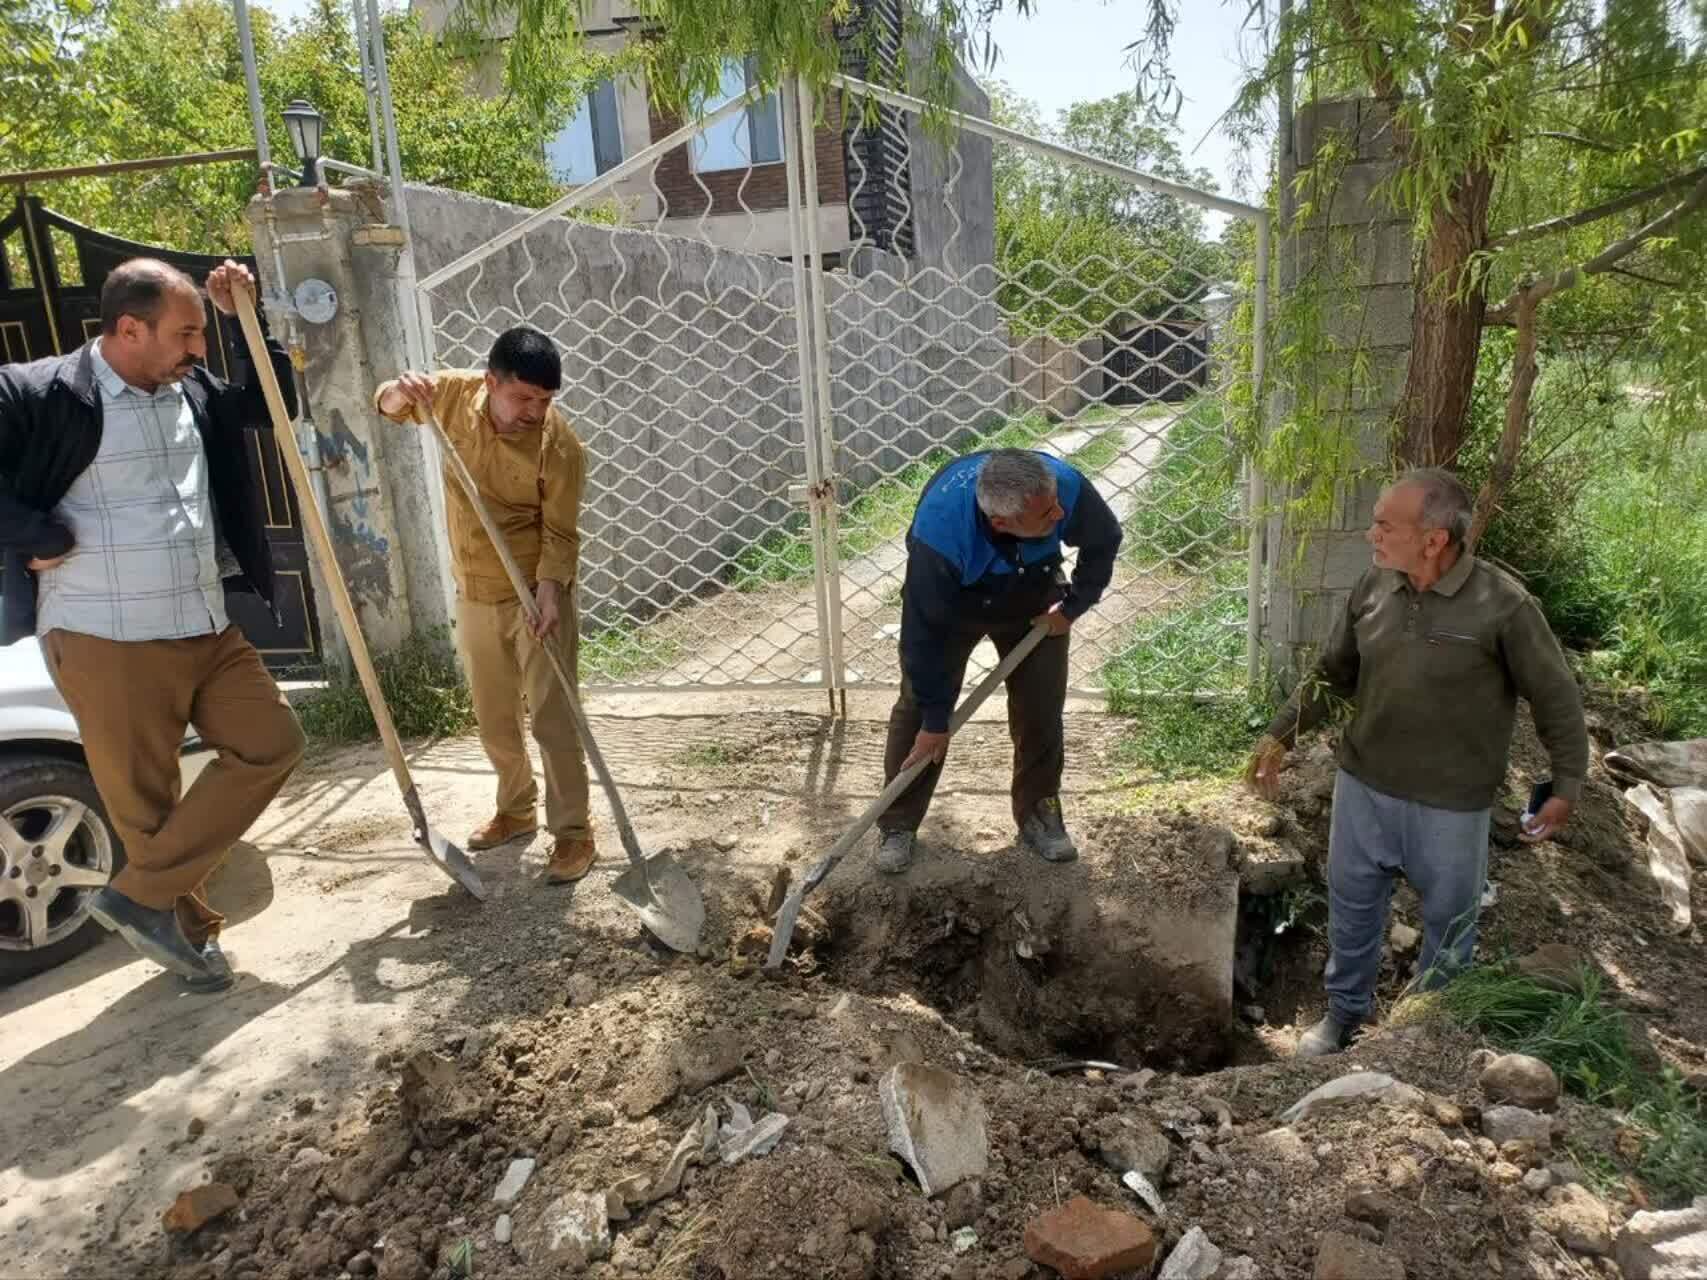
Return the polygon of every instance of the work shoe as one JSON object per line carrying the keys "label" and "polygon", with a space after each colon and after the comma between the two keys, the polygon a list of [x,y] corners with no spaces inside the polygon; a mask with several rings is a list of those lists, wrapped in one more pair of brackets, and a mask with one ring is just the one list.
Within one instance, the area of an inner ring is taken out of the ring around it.
{"label": "work shoe", "polygon": [[92,916],[106,929],[117,933],[140,955],[186,978],[205,978],[209,970],[198,950],[185,938],[174,910],[146,908],[106,885],[95,894],[90,908]]}
{"label": "work shoe", "polygon": [[1019,830],[1021,841],[1047,862],[1064,863],[1074,861],[1079,856],[1075,844],[1065,828],[1059,798],[1052,797],[1038,802]]}
{"label": "work shoe", "polygon": [[483,826],[475,830],[468,839],[467,846],[470,851],[485,851],[527,837],[532,837],[538,830],[537,822],[531,819],[518,818],[498,814]]}
{"label": "work shoe", "polygon": [[914,852],[915,836],[913,832],[901,830],[882,832],[879,848],[876,857],[876,865],[879,871],[888,874],[900,874],[910,866]]}
{"label": "work shoe", "polygon": [[552,848],[544,875],[547,884],[568,884],[582,879],[591,870],[596,858],[595,841],[589,836],[559,838]]}
{"label": "work shoe", "polygon": [[1344,1022],[1329,1013],[1301,1036],[1294,1055],[1301,1058],[1314,1058],[1335,1055],[1345,1050],[1349,1045],[1359,1025],[1356,1021]]}
{"label": "work shoe", "polygon": [[224,954],[217,939],[211,936],[196,949],[207,968],[206,974],[185,978],[185,983],[190,991],[200,994],[210,994],[229,989],[235,982],[235,977],[228,959]]}

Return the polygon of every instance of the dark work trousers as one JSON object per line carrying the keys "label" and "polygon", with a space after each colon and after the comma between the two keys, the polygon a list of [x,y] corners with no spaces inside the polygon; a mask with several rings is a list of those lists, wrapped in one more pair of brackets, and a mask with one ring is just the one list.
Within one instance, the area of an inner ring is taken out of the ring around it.
{"label": "dark work trousers", "polygon": [[[1014,749],[1011,795],[1016,826],[1021,824],[1039,801],[1057,796],[1064,769],[1064,735],[1063,712],[1067,686],[1069,635],[1046,637],[1006,679],[1009,727]],[[904,669],[901,691],[890,715],[885,756],[885,782],[897,777],[922,725],[922,714]],[[945,657],[957,688],[964,682],[965,667],[975,647],[987,634],[1001,656],[1011,651],[1031,629],[1030,620],[992,628],[973,625],[952,634]],[[943,767],[934,763],[899,797],[878,822],[881,831],[916,831],[923,821]]]}

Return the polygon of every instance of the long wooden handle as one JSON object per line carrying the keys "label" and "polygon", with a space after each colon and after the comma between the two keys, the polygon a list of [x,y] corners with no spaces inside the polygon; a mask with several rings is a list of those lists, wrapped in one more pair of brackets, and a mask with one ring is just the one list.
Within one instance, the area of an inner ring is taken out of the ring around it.
{"label": "long wooden handle", "polygon": [[[467,496],[510,580],[524,614],[530,624],[536,623],[539,616],[537,604],[519,567],[480,493],[474,477],[430,409],[422,407],[421,412],[428,429],[433,435],[446,462]],[[632,863],[642,863],[644,858],[618,790],[595,740],[577,694],[575,680],[565,667],[557,644],[545,637],[540,643],[556,672],[588,759],[610,803],[624,850]]]}
{"label": "long wooden handle", "polygon": [[[803,882],[800,891],[802,896],[817,886],[851,847],[909,787],[932,762],[927,758],[904,769],[890,782],[847,831],[841,836],[822,860],[812,868]],[[975,688],[952,713],[947,733],[952,737],[988,697],[1036,647],[1047,634],[1047,627],[1037,623],[1026,635]]]}
{"label": "long wooden handle", "polygon": [[238,317],[269,412],[277,445],[297,496],[297,504],[340,624],[398,784],[407,797],[414,789],[398,734],[388,708],[343,575],[322,516],[318,509],[255,311],[254,300],[246,283],[239,281],[232,286]]}

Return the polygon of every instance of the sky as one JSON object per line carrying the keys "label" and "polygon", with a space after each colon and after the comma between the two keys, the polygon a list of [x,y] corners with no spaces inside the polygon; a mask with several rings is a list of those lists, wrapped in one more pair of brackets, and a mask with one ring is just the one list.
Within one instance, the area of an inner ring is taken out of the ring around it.
{"label": "sky", "polygon": [[[1043,121],[1053,123],[1056,113],[1076,102],[1110,96],[1132,87],[1135,78],[1123,48],[1140,34],[1150,0],[1034,0],[1032,18],[1018,17],[1011,2],[994,22],[991,34],[1001,53],[995,68],[985,74],[1001,80],[1040,107]],[[1235,190],[1237,157],[1216,122],[1231,104],[1243,74],[1239,56],[1240,22],[1245,5],[1227,0],[1185,0],[1180,4],[1170,64],[1184,97],[1179,119],[1182,152],[1189,167],[1208,169],[1223,194],[1248,199],[1250,194]],[[256,0],[285,17],[306,13],[314,0]],[[1259,162],[1251,167],[1259,176],[1263,167]]]}

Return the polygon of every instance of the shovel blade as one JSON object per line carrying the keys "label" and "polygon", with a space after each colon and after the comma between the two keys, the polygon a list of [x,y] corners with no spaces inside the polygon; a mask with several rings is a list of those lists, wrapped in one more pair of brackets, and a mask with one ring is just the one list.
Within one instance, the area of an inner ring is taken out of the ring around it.
{"label": "shovel blade", "polygon": [[435,864],[477,900],[484,901],[489,894],[476,869],[464,851],[435,830],[428,828],[418,835],[418,840]]}
{"label": "shovel blade", "polygon": [[704,921],[704,906],[699,892],[682,868],[667,855],[659,854],[630,865],[612,884],[613,893],[637,914],[648,931],[667,947],[677,952],[692,953],[697,949]]}

